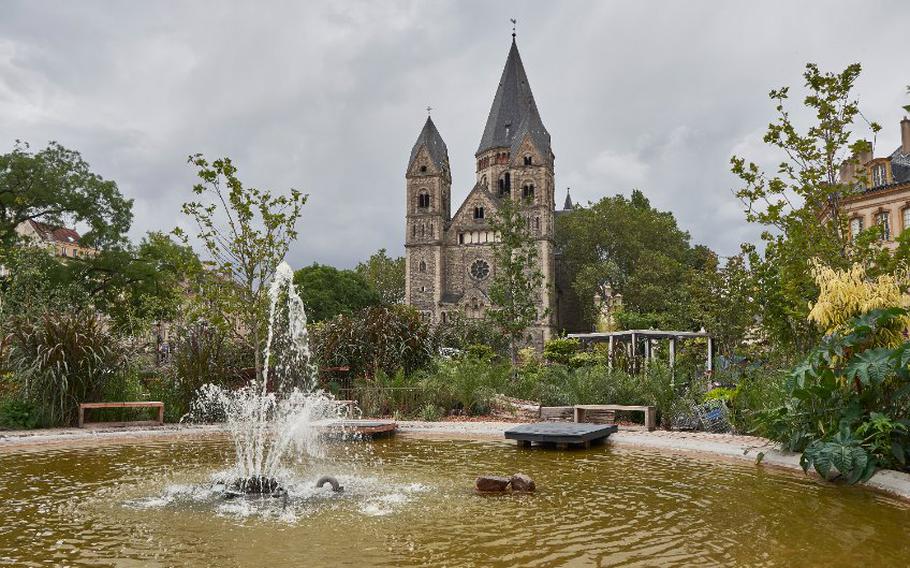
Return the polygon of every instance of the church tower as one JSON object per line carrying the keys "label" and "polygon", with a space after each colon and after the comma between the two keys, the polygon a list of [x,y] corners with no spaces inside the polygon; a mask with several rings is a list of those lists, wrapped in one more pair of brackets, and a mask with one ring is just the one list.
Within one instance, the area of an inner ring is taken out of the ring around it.
{"label": "church tower", "polygon": [[475,154],[477,182],[484,187],[498,200],[511,199],[519,204],[530,232],[537,241],[544,280],[542,295],[539,301],[541,317],[534,329],[530,330],[535,343],[539,345],[550,338],[555,321],[555,196],[554,169],[555,157],[552,151],[549,134],[544,126],[535,102],[513,33],[513,39],[479,146]]}
{"label": "church tower", "polygon": [[447,148],[432,119],[428,117],[412,149],[406,175],[406,226],[405,245],[406,255],[406,280],[405,302],[419,310],[424,318],[432,322],[444,291],[443,248],[444,233],[451,216],[451,176]]}

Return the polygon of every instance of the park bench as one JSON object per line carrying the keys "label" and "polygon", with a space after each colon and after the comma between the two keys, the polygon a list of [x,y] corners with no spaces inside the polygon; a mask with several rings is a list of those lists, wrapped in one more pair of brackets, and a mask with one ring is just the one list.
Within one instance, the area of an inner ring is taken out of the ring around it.
{"label": "park bench", "polygon": [[89,403],[79,403],[79,409],[78,424],[80,428],[85,427],[85,409],[92,409],[127,408],[157,408],[157,421],[133,422],[119,422],[103,423],[107,426],[123,426],[128,424],[141,425],[145,424],[154,425],[164,425],[164,403],[157,401],[148,401],[146,402],[111,402]]}
{"label": "park bench", "polygon": [[616,405],[576,405],[574,408],[574,422],[578,423],[585,422],[586,414],[590,412],[601,412],[610,411],[615,412],[620,411],[639,412],[643,412],[646,427],[649,431],[653,431],[656,427],[656,408],[653,406],[638,406]]}

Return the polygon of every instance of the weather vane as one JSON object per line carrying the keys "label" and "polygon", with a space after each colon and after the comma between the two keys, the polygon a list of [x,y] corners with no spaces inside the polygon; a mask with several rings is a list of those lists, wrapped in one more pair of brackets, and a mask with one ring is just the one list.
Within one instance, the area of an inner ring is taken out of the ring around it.
{"label": "weather vane", "polygon": [[431,106],[427,106],[426,109],[429,117],[431,115],[431,111],[433,110]]}
{"label": "weather vane", "polygon": [[517,19],[511,17],[510,21],[512,24],[513,29],[512,30],[512,35],[514,39],[516,37],[516,33]]}

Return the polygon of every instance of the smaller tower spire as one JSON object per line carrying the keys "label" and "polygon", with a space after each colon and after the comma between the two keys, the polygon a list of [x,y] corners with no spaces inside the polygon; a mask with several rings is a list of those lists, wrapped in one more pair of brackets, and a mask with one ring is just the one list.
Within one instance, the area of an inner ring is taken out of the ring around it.
{"label": "smaller tower spire", "polygon": [[570,192],[570,187],[567,187],[567,193],[566,198],[564,204],[564,210],[570,210],[574,208],[573,203],[571,199]]}

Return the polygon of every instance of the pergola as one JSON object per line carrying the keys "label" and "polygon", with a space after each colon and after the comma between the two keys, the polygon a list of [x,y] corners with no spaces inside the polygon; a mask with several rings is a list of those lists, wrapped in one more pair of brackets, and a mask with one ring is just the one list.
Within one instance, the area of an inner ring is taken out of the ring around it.
{"label": "pergola", "polygon": [[[676,345],[678,340],[701,338],[707,338],[707,357],[706,368],[709,373],[713,370],[713,338],[706,332],[673,331],[657,330],[626,330],[622,331],[569,334],[568,337],[578,339],[584,344],[608,342],[608,365],[612,368],[614,348],[617,344],[623,344],[633,365],[641,355],[646,363],[651,360],[655,341],[669,340],[669,364],[672,369],[675,365]],[[643,342],[643,351],[639,353],[639,342]]]}

